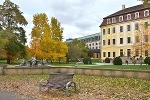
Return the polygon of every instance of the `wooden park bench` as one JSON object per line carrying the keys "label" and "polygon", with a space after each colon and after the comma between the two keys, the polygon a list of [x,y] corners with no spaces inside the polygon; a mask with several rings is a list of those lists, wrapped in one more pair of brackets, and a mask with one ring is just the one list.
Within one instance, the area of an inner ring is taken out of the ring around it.
{"label": "wooden park bench", "polygon": [[70,73],[50,73],[49,77],[47,81],[47,83],[43,84],[42,83],[42,82],[44,79],[41,80],[39,84],[39,91],[41,91],[41,88],[44,87],[52,88],[59,89],[66,89],[66,96],[68,96],[68,91],[69,87],[73,84],[74,88],[74,92],[76,92],[76,84],[77,83],[73,82],[73,78],[74,74]]}

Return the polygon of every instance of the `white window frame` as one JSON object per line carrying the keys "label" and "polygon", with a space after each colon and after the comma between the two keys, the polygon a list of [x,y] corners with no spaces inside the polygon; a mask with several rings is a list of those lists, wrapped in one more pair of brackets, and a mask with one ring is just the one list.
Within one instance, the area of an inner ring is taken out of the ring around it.
{"label": "white window frame", "polygon": [[135,19],[139,18],[139,12],[135,12]]}
{"label": "white window frame", "polygon": [[[150,16],[149,15],[149,10],[145,10],[144,13],[144,17]],[[147,13],[146,14],[146,12],[147,12]]]}
{"label": "white window frame", "polygon": [[107,24],[110,24],[111,22],[110,18],[107,19]]}
{"label": "white window frame", "polygon": [[131,20],[131,14],[127,14],[127,20]]}
{"label": "white window frame", "polygon": [[119,22],[122,22],[123,20],[123,16],[119,16]]}
{"label": "white window frame", "polygon": [[112,23],[116,23],[116,17],[113,17],[112,19]]}

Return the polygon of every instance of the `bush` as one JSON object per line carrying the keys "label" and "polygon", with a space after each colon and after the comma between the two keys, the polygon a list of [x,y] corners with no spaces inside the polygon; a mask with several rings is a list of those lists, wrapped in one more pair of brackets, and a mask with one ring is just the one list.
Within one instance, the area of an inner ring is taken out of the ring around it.
{"label": "bush", "polygon": [[119,57],[115,57],[117,58],[114,58],[113,64],[116,65],[122,65],[122,59]]}
{"label": "bush", "polygon": [[106,57],[108,58],[105,58],[105,63],[110,63],[110,58]]}
{"label": "bush", "polygon": [[150,56],[148,60],[148,65],[150,65]]}
{"label": "bush", "polygon": [[148,62],[150,58],[150,57],[146,57],[144,60],[144,63],[147,64],[148,64]]}
{"label": "bush", "polygon": [[83,61],[84,64],[92,64],[92,62],[91,58],[87,57],[88,58],[84,58]]}

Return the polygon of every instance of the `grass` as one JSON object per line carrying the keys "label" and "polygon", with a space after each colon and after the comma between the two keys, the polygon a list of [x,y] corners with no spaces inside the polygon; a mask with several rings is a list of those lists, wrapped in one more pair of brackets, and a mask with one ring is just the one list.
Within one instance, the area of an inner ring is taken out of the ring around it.
{"label": "grass", "polygon": [[[71,66],[75,66],[77,64],[79,68],[93,68],[108,69],[115,69],[130,70],[150,70],[150,65],[141,65],[143,66],[138,65],[134,64],[136,65],[98,65],[94,64],[90,65],[86,65],[81,62],[75,63],[77,62],[68,62],[70,63],[62,62],[58,63],[60,62],[52,62],[52,66],[56,66],[61,67],[65,66],[66,68],[66,66],[70,67]],[[23,61],[21,60],[17,60],[15,61],[14,61],[10,64],[13,65],[18,65]],[[0,64],[6,64],[6,60],[0,60]],[[96,61],[100,61],[98,59],[94,59],[96,63]],[[51,64],[51,62],[48,62],[48,64]]]}
{"label": "grass", "polygon": [[0,89],[2,89],[6,91],[12,91],[18,93],[19,93],[19,95],[29,96],[36,99],[37,98],[40,100],[51,98],[53,98],[53,100],[96,100],[141,100],[149,100],[150,98],[150,80],[145,80],[129,78],[117,78],[98,76],[76,75],[74,77],[74,82],[76,82],[77,86],[77,91],[78,91],[75,95],[73,92],[73,88],[69,88],[71,89],[70,94],[71,92],[71,96],[67,97],[65,95],[65,91],[57,91],[49,90],[51,91],[43,90],[43,92],[38,92],[38,83],[40,79],[45,78],[43,79],[48,79],[49,74],[44,74],[46,75],[10,75],[0,76]]}
{"label": "grass", "polygon": [[126,70],[124,69],[133,70],[150,70],[150,65],[141,65],[143,66],[137,65],[97,65],[93,66],[87,65],[82,65],[84,66],[80,66],[78,67],[87,68],[94,68],[107,69],[121,69],[124,70],[122,69]]}

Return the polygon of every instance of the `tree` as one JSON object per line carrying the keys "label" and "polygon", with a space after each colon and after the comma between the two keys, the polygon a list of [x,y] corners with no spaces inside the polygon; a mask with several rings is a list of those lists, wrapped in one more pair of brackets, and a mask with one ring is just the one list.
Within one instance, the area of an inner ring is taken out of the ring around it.
{"label": "tree", "polygon": [[68,48],[67,59],[67,61],[71,60],[72,61],[78,61],[78,58],[82,58],[87,57],[88,53],[88,49],[89,51],[88,47],[87,47],[85,42],[84,41],[80,41],[76,39],[75,38],[72,42],[67,44]]}
{"label": "tree", "polygon": [[43,13],[39,14],[34,15],[34,17],[33,21],[34,27],[32,28],[31,37],[30,48],[29,53],[30,51],[31,56],[33,56],[39,59],[46,59],[51,61],[51,62],[55,60],[59,60],[61,59],[65,60],[65,56],[68,50],[65,42],[62,42],[63,36],[62,37],[63,29],[64,28],[61,28],[60,22],[58,22],[56,18],[52,17],[51,20],[50,25],[49,23],[47,15]]}
{"label": "tree", "polygon": [[[13,51],[15,47],[7,49],[9,48],[7,47],[18,46],[19,46],[19,49],[17,50],[22,50],[22,47],[26,42],[26,38],[25,31],[22,26],[24,26],[28,24],[26,20],[22,14],[23,14],[18,8],[20,7],[9,0],[4,0],[6,1],[2,4],[4,5],[0,5],[0,29],[6,31],[10,33],[8,34],[14,34],[15,36],[13,38],[9,39],[8,43],[6,45],[5,50],[7,53],[7,63],[9,64],[11,59],[12,60],[10,56],[13,56],[15,52],[16,54],[16,55],[20,56],[21,55],[17,55],[19,54],[17,53],[22,51],[14,52]],[[4,35],[7,32],[3,32]],[[21,45],[22,43],[23,45]],[[23,51],[25,51],[24,49]],[[20,54],[22,53],[18,53]],[[17,44],[14,44],[15,43]],[[11,55],[8,55],[9,54]]]}
{"label": "tree", "polygon": [[75,45],[71,43],[69,43],[67,44],[68,48],[68,51],[66,56],[67,58],[67,62],[73,61],[77,61],[79,57],[80,59],[81,56],[81,52],[79,48],[80,47],[78,47]]}
{"label": "tree", "polygon": [[82,41],[80,41],[76,39],[75,38],[72,42],[72,44],[78,47],[81,52],[81,57],[84,58],[82,57],[87,57],[89,49],[88,48],[88,47],[85,42],[81,40]]}
{"label": "tree", "polygon": [[[136,56],[140,55],[140,59],[142,60],[142,57],[149,56],[150,54],[150,52],[148,52],[150,49],[150,33],[148,32],[147,25],[145,25],[141,22],[139,25],[139,27],[135,34],[135,43],[133,43],[132,50],[132,55]],[[142,66],[142,62],[141,60],[141,64]]]}
{"label": "tree", "polygon": [[139,0],[137,1],[142,1],[144,6],[146,6],[144,7],[148,6],[148,4],[150,1],[150,0]]}
{"label": "tree", "polygon": [[59,60],[60,63],[60,60],[66,61],[66,56],[65,58],[67,51],[68,53],[68,48],[66,42],[62,42],[63,40],[63,27],[62,29],[61,24],[56,18],[52,17],[51,19],[50,28],[51,34],[51,38],[56,41],[56,45],[55,49],[56,47],[55,51],[56,49],[56,54],[54,58],[58,60]]}

